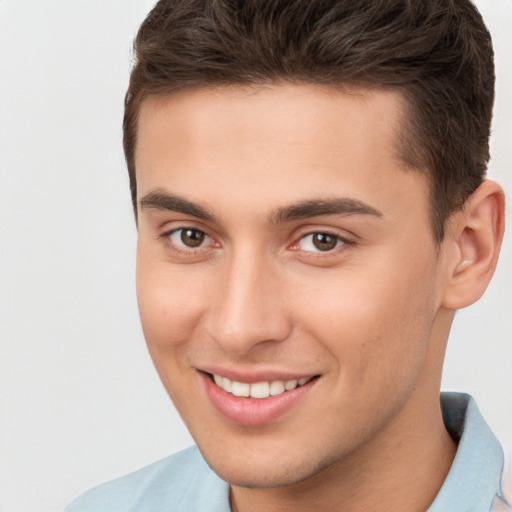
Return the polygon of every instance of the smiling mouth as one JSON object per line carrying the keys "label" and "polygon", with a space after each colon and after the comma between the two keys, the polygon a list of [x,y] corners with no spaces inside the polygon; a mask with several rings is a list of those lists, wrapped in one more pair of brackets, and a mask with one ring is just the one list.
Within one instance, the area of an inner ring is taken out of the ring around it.
{"label": "smiling mouth", "polygon": [[260,399],[264,399],[273,396],[277,396],[306,384],[319,376],[312,376],[289,380],[278,380],[257,382],[251,384],[242,382],[234,381],[226,377],[214,374],[209,374],[211,378],[217,386],[234,396]]}

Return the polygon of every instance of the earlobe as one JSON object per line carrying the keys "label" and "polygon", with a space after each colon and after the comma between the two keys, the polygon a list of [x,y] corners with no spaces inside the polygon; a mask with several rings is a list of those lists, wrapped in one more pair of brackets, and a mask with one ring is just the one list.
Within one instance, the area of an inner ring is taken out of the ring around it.
{"label": "earlobe", "polygon": [[476,301],[481,297],[488,285],[496,267],[503,237],[504,229],[504,193],[502,189],[497,183],[487,180],[482,183],[466,202],[463,211],[456,213],[450,221],[450,228],[447,232],[448,241],[455,249],[452,253],[452,257],[447,269],[447,285],[444,291],[443,305],[449,309],[456,310],[468,306]]}

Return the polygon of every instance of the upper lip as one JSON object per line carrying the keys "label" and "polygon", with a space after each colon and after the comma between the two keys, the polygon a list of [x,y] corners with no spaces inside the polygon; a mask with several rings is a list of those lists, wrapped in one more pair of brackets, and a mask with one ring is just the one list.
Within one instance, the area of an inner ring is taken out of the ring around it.
{"label": "upper lip", "polygon": [[213,366],[197,368],[202,372],[226,377],[232,381],[241,382],[249,384],[261,382],[269,382],[281,380],[284,381],[293,380],[303,378],[311,378],[318,375],[318,373],[309,371],[300,372],[274,369],[249,369],[245,370]]}

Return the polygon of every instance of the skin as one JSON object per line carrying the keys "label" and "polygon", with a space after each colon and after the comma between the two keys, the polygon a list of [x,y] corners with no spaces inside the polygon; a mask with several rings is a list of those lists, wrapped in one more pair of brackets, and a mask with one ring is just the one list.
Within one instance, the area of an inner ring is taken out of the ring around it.
{"label": "skin", "polygon": [[[136,156],[138,192],[138,247],[137,284],[140,313],[148,348],[164,386],[211,467],[231,485],[232,508],[238,510],[340,510],[340,502],[349,510],[427,510],[442,484],[455,454],[455,445],[444,428],[438,401],[443,357],[454,310],[476,299],[483,290],[476,290],[475,263],[500,243],[485,252],[480,247],[479,227],[468,228],[472,207],[450,220],[445,241],[439,246],[434,242],[429,219],[428,186],[423,173],[405,168],[396,146],[403,100],[397,93],[382,90],[341,92],[317,86],[277,84],[270,86],[199,89],[146,100],[141,108]],[[248,375],[258,371],[320,376],[296,405],[276,420],[261,426],[245,426],[228,421],[216,410],[205,393],[200,370],[213,367]],[[290,206],[306,201],[329,201],[337,198],[355,200],[374,211],[288,216]],[[486,218],[486,230],[501,203],[498,188],[482,191],[478,219]],[[313,233],[328,233],[337,241],[333,250],[319,251],[312,243]],[[181,237],[184,228],[205,237],[198,247],[189,247]],[[172,210],[154,202],[157,192],[160,198],[173,195]],[[489,256],[486,268],[495,265],[495,256]],[[491,269],[477,283],[490,279]]]}

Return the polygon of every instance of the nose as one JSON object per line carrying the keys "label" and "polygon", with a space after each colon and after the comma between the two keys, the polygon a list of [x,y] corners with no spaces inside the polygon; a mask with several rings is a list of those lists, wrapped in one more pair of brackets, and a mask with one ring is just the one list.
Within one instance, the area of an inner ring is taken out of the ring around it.
{"label": "nose", "polygon": [[232,258],[226,263],[224,271],[219,273],[217,283],[219,283],[215,302],[210,309],[206,323],[209,334],[225,351],[235,355],[243,355],[256,346],[268,342],[278,342],[287,338],[291,330],[291,322],[287,308],[287,301],[282,300],[285,293],[284,279],[272,262],[256,256],[241,256]]}

